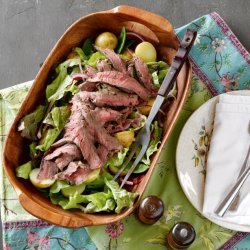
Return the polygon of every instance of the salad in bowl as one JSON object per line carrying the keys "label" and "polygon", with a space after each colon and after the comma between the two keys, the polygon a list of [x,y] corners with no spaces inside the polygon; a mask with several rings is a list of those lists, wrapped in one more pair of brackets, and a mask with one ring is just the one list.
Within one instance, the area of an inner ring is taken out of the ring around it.
{"label": "salad in bowl", "polygon": [[191,67],[188,59],[184,64],[177,78],[175,87],[172,93],[173,98],[167,98],[151,127],[151,140],[146,152],[140,163],[122,188],[120,186],[134,158],[118,178],[114,178],[125,163],[137,135],[143,126],[153,104],[158,90],[176,53],[179,44],[171,24],[165,18],[150,12],[130,6],[119,6],[113,9],[90,14],[81,18],[69,27],[55,45],[44,62],[35,79],[12,124],[5,141],[3,151],[3,166],[7,177],[17,193],[18,199],[23,208],[36,217],[56,225],[72,228],[113,223],[132,213],[138,205],[156,167],[156,163],[173,128],[184,102],[191,80]]}
{"label": "salad in bowl", "polygon": [[123,165],[137,134],[144,125],[153,103],[158,90],[168,70],[168,64],[162,61],[157,61],[157,53],[155,48],[151,43],[146,41],[138,34],[129,32],[123,27],[118,38],[114,33],[107,31],[101,33],[96,36],[85,39],[82,46],[76,47],[68,54],[66,60],[55,67],[51,82],[46,89],[46,100],[30,113],[23,117],[19,123],[18,130],[29,142],[29,161],[16,168],[16,175],[21,178],[29,179],[31,183],[48,197],[52,203],[60,206],[64,209],[80,209],[86,213],[107,212],[119,213],[124,209],[132,206],[138,194],[133,191],[151,165],[151,156],[158,150],[162,136],[162,129],[157,119],[151,126],[151,141],[144,156],[123,188],[119,188],[119,184],[133,162],[133,158],[118,180],[114,180],[115,175]]}

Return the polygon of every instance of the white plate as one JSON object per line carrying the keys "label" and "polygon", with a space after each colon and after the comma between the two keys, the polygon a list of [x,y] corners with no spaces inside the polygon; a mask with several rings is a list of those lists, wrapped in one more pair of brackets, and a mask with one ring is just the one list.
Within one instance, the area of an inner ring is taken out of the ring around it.
{"label": "white plate", "polygon": [[[197,110],[193,113],[186,123],[180,135],[178,142],[176,154],[176,165],[178,178],[181,186],[185,194],[193,206],[205,217],[211,221],[221,226],[232,230],[239,231],[250,232],[250,227],[246,225],[240,225],[233,223],[222,221],[218,219],[208,217],[203,214],[202,209],[203,204],[204,184],[205,177],[203,172],[205,169],[205,161],[206,155],[203,154],[208,151],[208,146],[205,146],[207,139],[209,145],[209,137],[212,132],[215,108],[216,104],[218,101],[218,95],[205,103]],[[230,94],[239,95],[250,95],[250,90],[244,90],[242,91],[229,92]],[[208,134],[208,138],[204,138],[204,132]]]}

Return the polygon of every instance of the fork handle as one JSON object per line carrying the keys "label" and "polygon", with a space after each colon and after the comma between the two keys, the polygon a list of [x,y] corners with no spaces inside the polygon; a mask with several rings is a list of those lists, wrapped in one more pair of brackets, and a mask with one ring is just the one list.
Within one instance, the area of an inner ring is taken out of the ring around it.
{"label": "fork handle", "polygon": [[239,192],[244,183],[248,177],[250,173],[250,166],[248,166],[248,167],[243,173],[232,188],[228,194],[218,207],[215,212],[216,214],[222,217],[225,213],[229,207],[232,203]]}
{"label": "fork handle", "polygon": [[179,73],[184,63],[185,62],[197,35],[197,32],[192,30],[188,29],[183,39],[180,44],[179,48],[174,58],[168,73],[163,82],[158,92],[158,95],[165,96],[170,92]]}

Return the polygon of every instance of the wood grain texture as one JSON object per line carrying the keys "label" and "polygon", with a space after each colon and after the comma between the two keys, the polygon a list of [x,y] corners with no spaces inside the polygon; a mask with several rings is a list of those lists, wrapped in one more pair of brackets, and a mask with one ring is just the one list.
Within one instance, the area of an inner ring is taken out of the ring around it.
{"label": "wood grain texture", "polygon": [[19,201],[26,210],[37,217],[59,226],[74,228],[83,226],[98,225],[105,224],[117,221],[133,212],[137,206],[155,166],[160,153],[171,131],[183,104],[191,79],[191,67],[188,60],[184,65],[177,79],[177,86],[178,92],[176,100],[171,102],[164,125],[164,137],[160,149],[154,157],[150,168],[140,184],[137,187],[135,191],[140,194],[138,199],[134,206],[126,210],[119,214],[86,214],[80,211],[70,211],[64,210],[60,207],[52,204],[42,193],[37,190],[27,180],[21,180],[15,176],[15,168],[27,160],[28,145],[26,140],[22,138],[17,129],[18,124],[21,118],[33,110],[36,106],[44,101],[44,94],[46,86],[50,83],[47,79],[52,68],[55,64],[63,60],[65,56],[70,52],[72,48],[79,45],[89,36],[94,36],[103,30],[107,29],[119,34],[121,28],[124,22],[134,22],[132,26],[128,27],[128,31],[132,31],[136,30],[143,35],[146,40],[150,40],[155,44],[159,55],[170,63],[175,53],[175,49],[178,45],[177,39],[174,33],[172,25],[165,19],[155,14],[142,10],[126,6],[120,6],[112,10],[91,14],[76,21],[64,34],[58,41],[41,68],[36,77],[33,85],[22,105],[10,130],[4,145],[3,162],[6,173],[10,181],[14,187],[19,197]]}

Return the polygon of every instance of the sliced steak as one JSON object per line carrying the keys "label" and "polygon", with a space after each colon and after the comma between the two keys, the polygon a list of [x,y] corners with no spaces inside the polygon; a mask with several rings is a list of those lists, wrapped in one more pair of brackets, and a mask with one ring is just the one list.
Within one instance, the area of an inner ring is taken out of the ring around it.
{"label": "sliced steak", "polygon": [[95,105],[100,107],[107,106],[111,106],[115,107],[120,106],[135,106],[139,104],[138,96],[131,94],[117,94],[115,95],[111,94],[107,94],[99,92],[90,92],[82,91],[78,93],[81,100],[85,102],[90,101],[95,104]]}
{"label": "sliced steak", "polygon": [[103,82],[119,88],[126,91],[131,92],[131,91],[135,93],[139,96],[144,100],[148,100],[147,99],[149,95],[148,91],[135,79],[123,73],[115,71],[108,71],[104,72],[100,72],[96,73],[93,77],[88,79],[88,81],[93,82]]}
{"label": "sliced steak", "polygon": [[89,76],[95,75],[96,71],[97,73],[96,69],[86,64],[85,67],[85,73]]}
{"label": "sliced steak", "polygon": [[83,105],[82,108],[82,113],[88,125],[88,126],[92,128],[94,132],[94,136],[97,142],[98,142],[102,145],[103,145],[110,151],[117,151],[122,149],[122,147],[121,145],[116,138],[107,133],[106,129],[103,127],[102,126],[98,121],[90,112],[88,108],[88,107]]}
{"label": "sliced steak", "polygon": [[107,48],[106,49],[100,48],[102,47],[95,46],[95,48],[103,54],[109,59],[113,66],[116,70],[125,74],[127,74],[126,65],[126,64],[122,58],[117,54],[113,51]]}
{"label": "sliced steak", "polygon": [[135,64],[135,68],[140,81],[150,92],[150,93],[154,94],[157,92],[157,88],[153,85],[153,81],[152,76],[149,71],[147,66],[145,62],[144,62],[138,57],[137,57],[134,53],[133,58]]}
{"label": "sliced steak", "polygon": [[97,150],[97,154],[98,152],[99,157],[101,160],[104,165],[105,163],[106,162],[108,157],[109,151],[104,145],[98,145]]}
{"label": "sliced steak", "polygon": [[96,119],[97,120],[103,125],[108,122],[112,121],[116,121],[120,119],[122,115],[123,114],[118,111],[114,110],[110,108],[101,108],[97,107],[96,109],[91,111],[91,113]]}
{"label": "sliced steak", "polygon": [[65,153],[63,154],[62,154],[58,157],[55,159],[55,162],[58,168],[62,171],[65,167],[69,165],[69,163],[75,160],[80,160],[82,157],[83,156],[79,157],[75,157],[74,155],[70,155],[70,154]]}
{"label": "sliced steak", "polygon": [[129,62],[127,68],[128,73],[130,77],[134,78],[134,63],[133,62]]}
{"label": "sliced steak", "polygon": [[[94,144],[94,139],[92,135],[91,137],[91,131],[89,131],[88,126],[86,122],[82,113],[83,106],[86,107],[86,104],[83,103],[79,96],[79,94],[76,94],[72,99],[72,109],[71,107],[72,112],[68,122],[65,127],[65,133],[64,137],[69,140],[76,144],[81,151],[82,154],[84,158],[89,164],[91,169],[101,168],[101,161],[96,151],[96,148]],[[93,93],[91,92],[85,92],[88,93]]]}
{"label": "sliced steak", "polygon": [[42,161],[40,167],[40,171],[38,175],[38,179],[41,180],[51,178],[49,179],[53,179],[58,170],[56,163],[42,159]]}
{"label": "sliced steak", "polygon": [[136,118],[132,119],[127,119],[124,121],[119,122],[119,121],[115,124],[108,124],[106,128],[107,131],[111,134],[112,134],[123,131],[129,128],[130,127],[136,128],[136,127],[140,126],[142,120],[140,119],[142,118]]}
{"label": "sliced steak", "polygon": [[65,135],[66,138],[69,138],[79,147],[84,158],[89,164],[91,169],[101,168],[101,161],[96,151],[96,147],[94,146],[94,142],[90,135],[90,133],[87,128],[86,123],[85,125],[83,120],[83,126],[77,126],[72,129],[73,130],[68,129],[66,130]]}
{"label": "sliced steak", "polygon": [[96,91],[97,89],[97,84],[92,82],[90,82],[86,81],[81,84],[79,86],[80,91],[91,91],[89,92],[93,91]]}
{"label": "sliced steak", "polygon": [[80,161],[74,161],[73,163],[72,161],[64,171],[58,174],[57,173],[57,178],[61,180],[65,180],[70,182],[70,183],[78,185],[80,184],[87,179],[89,173],[92,171],[89,166],[88,166],[84,164]]}
{"label": "sliced steak", "polygon": [[99,60],[97,64],[97,70],[100,72],[106,71],[110,71],[112,68],[112,67],[107,59],[103,60]]}
{"label": "sliced steak", "polygon": [[72,144],[68,144],[64,145],[54,150],[54,152],[45,156],[44,159],[47,160],[51,160],[61,155],[61,154],[65,154],[66,153],[75,157],[75,158],[79,158],[81,157],[81,153],[79,149],[76,145]]}

